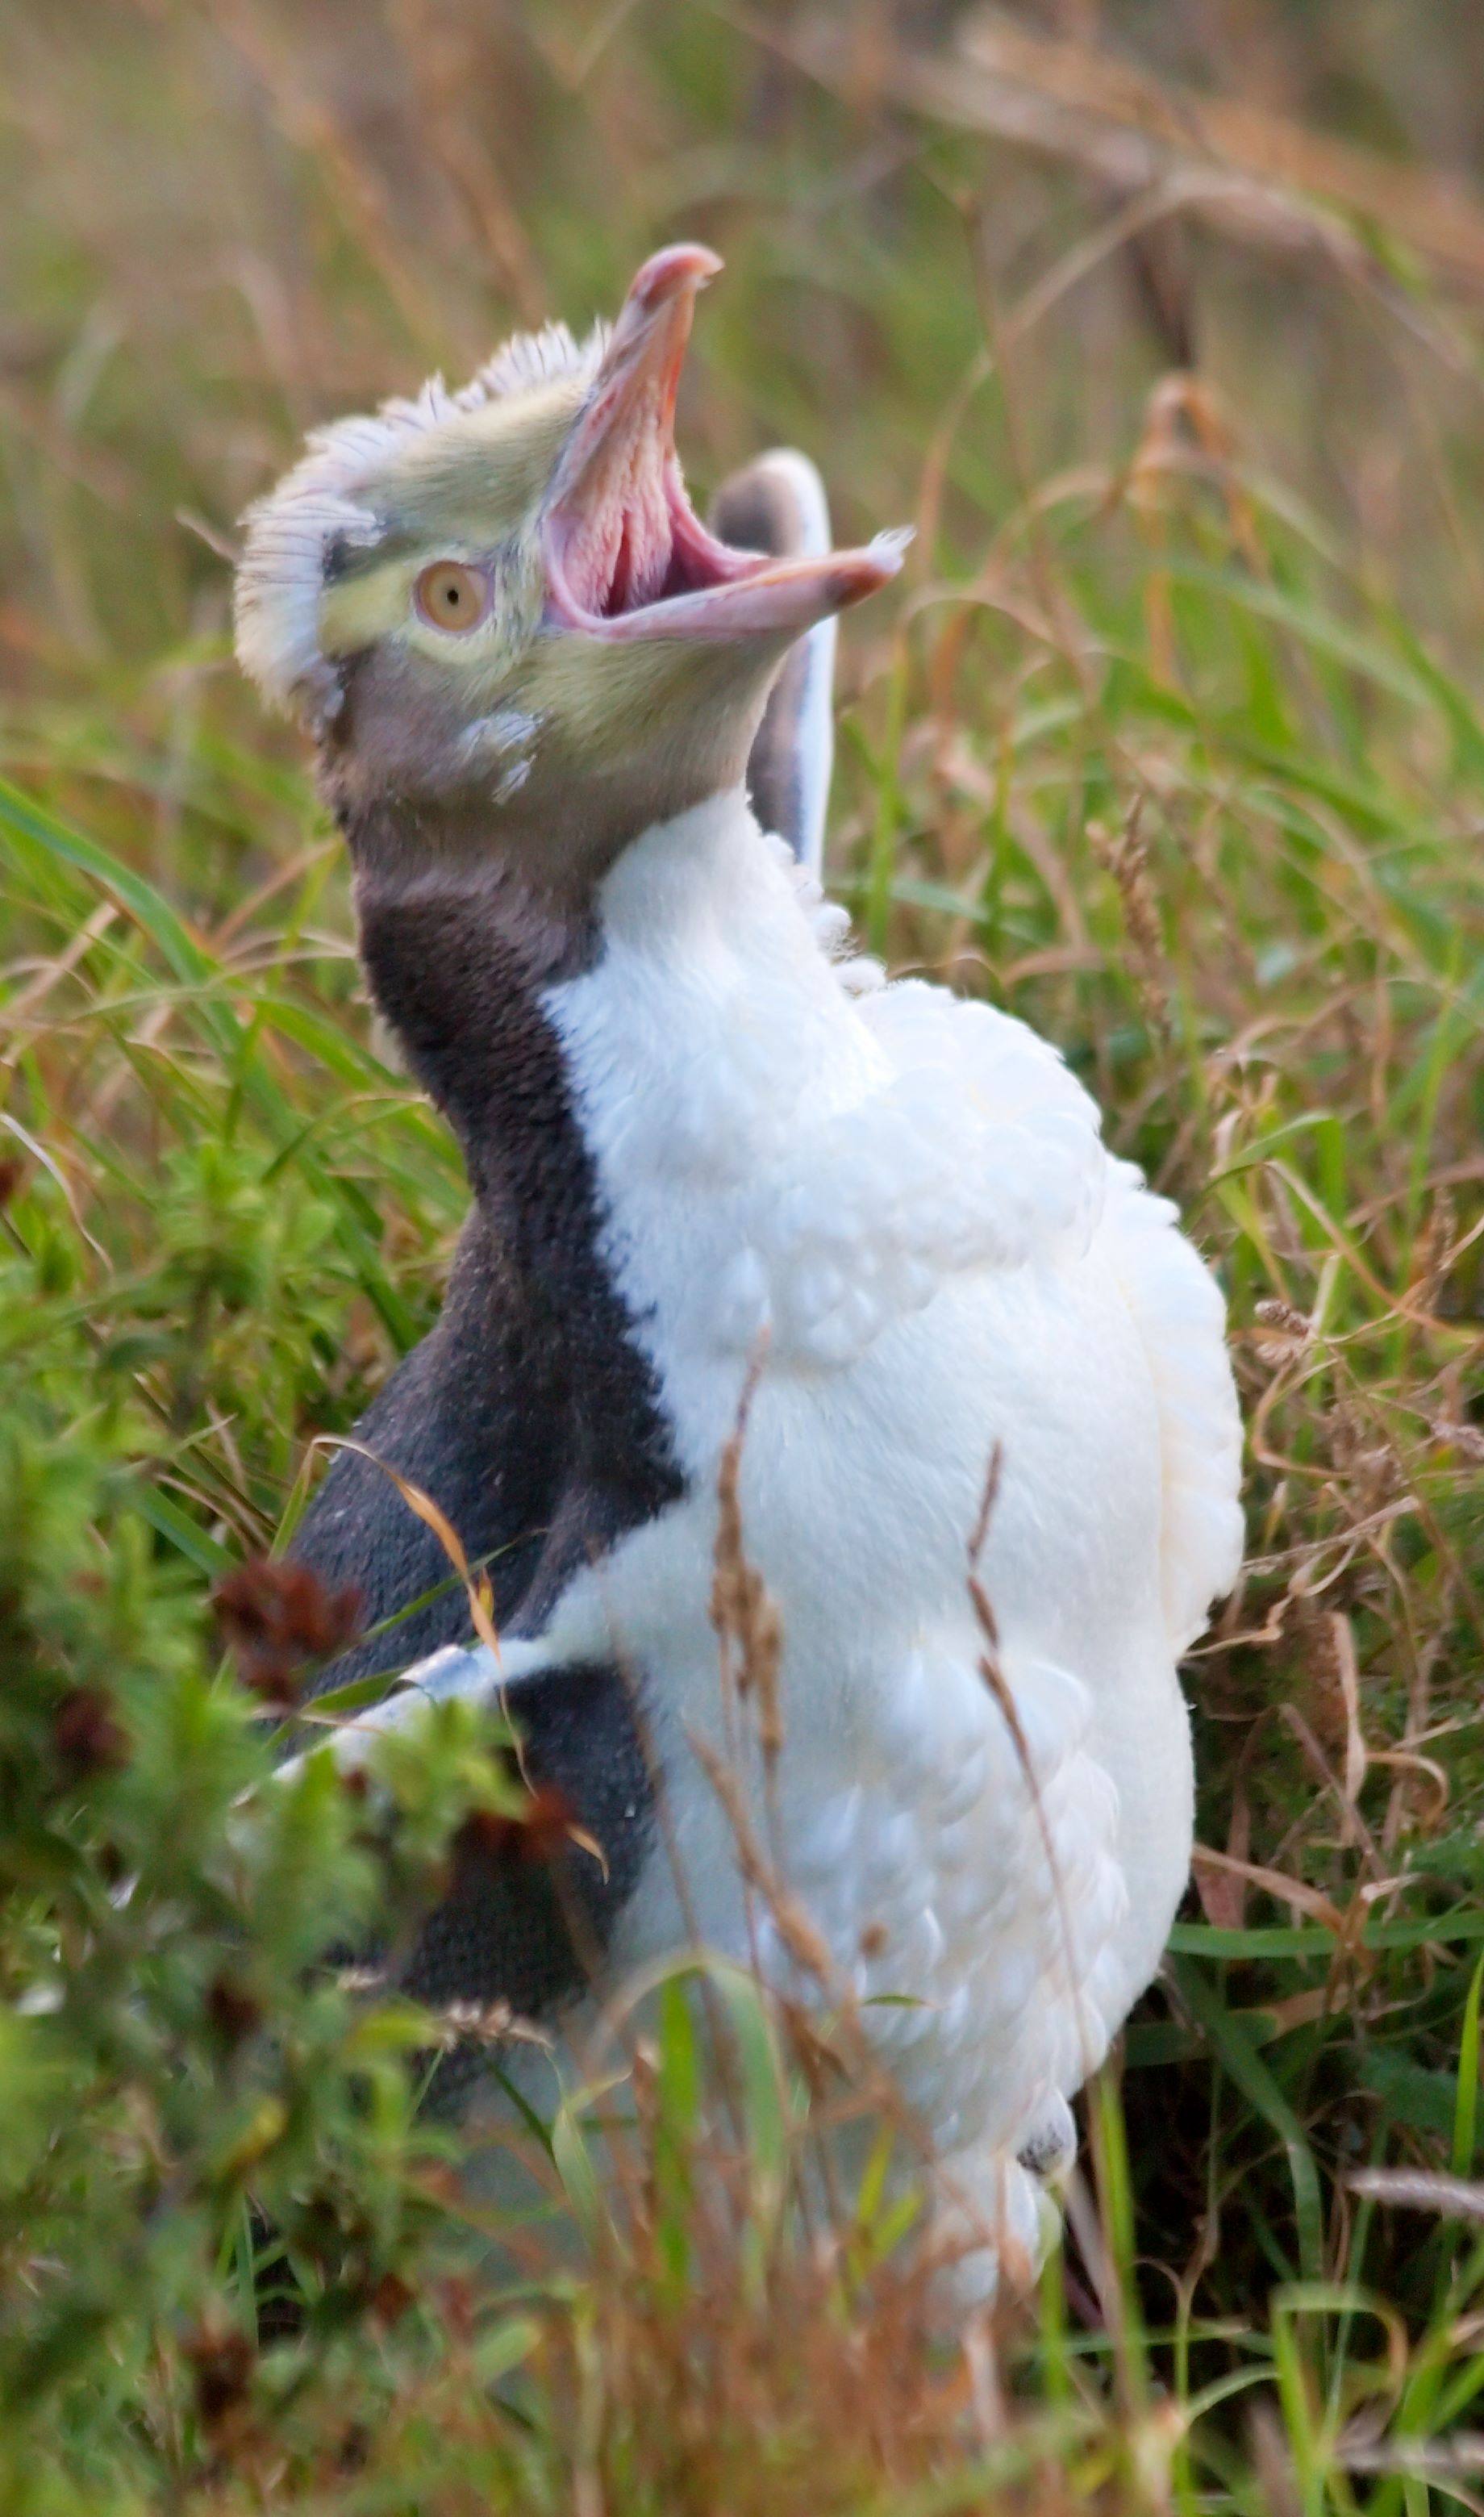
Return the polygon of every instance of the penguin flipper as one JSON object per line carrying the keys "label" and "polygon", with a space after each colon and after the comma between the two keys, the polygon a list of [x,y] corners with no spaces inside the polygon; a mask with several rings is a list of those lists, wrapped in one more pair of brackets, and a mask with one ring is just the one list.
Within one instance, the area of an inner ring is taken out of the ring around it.
{"label": "penguin flipper", "polygon": [[[499,1712],[515,1729],[521,1773],[535,1796],[529,1836],[522,1826],[464,1829],[454,1843],[448,1890],[423,1924],[401,1978],[404,1988],[428,2005],[504,2006],[520,2020],[546,2020],[599,1982],[612,1933],[645,1867],[655,1839],[656,1789],[634,1676],[611,1662],[553,1658],[540,1640],[506,1637],[498,1658],[485,1645],[448,1645],[411,1666],[392,1692],[328,1734],[341,1770],[361,1766],[378,1737],[419,1720],[430,1705],[455,1697]],[[466,2068],[439,2074],[445,2099],[464,2085]],[[313,1740],[279,1770],[290,1774],[315,1748]]]}
{"label": "penguin flipper", "polygon": [[[833,679],[837,624],[832,617],[820,622],[792,648],[775,684],[749,758],[747,780],[750,798],[760,824],[785,839],[809,874],[822,875],[826,817],[833,754]],[[779,448],[764,454],[721,484],[707,520],[718,536],[736,547],[763,551],[775,557],[812,557],[832,547],[825,487],[814,464],[798,450]]]}

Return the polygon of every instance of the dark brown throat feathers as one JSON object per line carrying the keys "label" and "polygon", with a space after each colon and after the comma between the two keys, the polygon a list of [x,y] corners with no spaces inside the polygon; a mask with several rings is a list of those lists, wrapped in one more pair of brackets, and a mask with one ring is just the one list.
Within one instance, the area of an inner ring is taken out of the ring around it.
{"label": "dark brown throat feathers", "polygon": [[[536,899],[506,863],[443,865],[433,876],[411,881],[367,869],[357,877],[360,952],[373,995],[417,1076],[460,1138],[477,1203],[468,1233],[497,1258],[510,1311],[521,1323],[529,1388],[527,1423],[550,1456],[569,1540],[598,1551],[679,1496],[681,1486],[652,1367],[635,1342],[633,1322],[601,1252],[605,1220],[598,1181],[572,1100],[558,1035],[541,1003],[542,990],[589,965],[602,947],[595,917]],[[448,1301],[459,1301],[462,1280],[456,1267]]]}
{"label": "dark brown throat feathers", "polygon": [[[507,862],[442,851],[412,872],[409,851],[351,826],[361,958],[373,997],[418,1078],[459,1137],[476,1199],[453,1262],[443,1315],[357,1429],[367,1449],[431,1494],[452,1523],[471,1561],[488,1557],[498,1622],[515,1631],[537,1631],[572,1572],[678,1499],[684,1487],[654,1372],[605,1262],[603,1201],[542,990],[589,965],[602,944],[594,915],[538,898]],[[371,1622],[446,1583],[449,1568],[436,1540],[372,1466],[354,1455],[342,1455],[318,1494],[296,1544],[325,1574],[360,1585]],[[394,1668],[468,1631],[467,1609],[459,1586],[333,1671],[333,1684],[380,1667]]]}
{"label": "dark brown throat feathers", "polygon": [[[604,1262],[602,1198],[541,991],[587,964],[601,946],[595,918],[537,902],[509,867],[448,852],[411,872],[409,850],[351,827],[362,960],[374,998],[419,1079],[458,1134],[475,1193],[438,1324],[402,1365],[356,1431],[366,1453],[340,1453],[297,1533],[293,1553],[326,1580],[359,1588],[368,1625],[398,1620],[320,1675],[319,1688],[404,1667],[441,1645],[471,1641],[467,1597],[436,1536],[376,1461],[430,1495],[457,1532],[470,1565],[488,1571],[497,1624],[508,1634],[539,1633],[572,1575],[682,1496],[683,1484],[654,1374]],[[547,1860],[506,1859],[463,1841],[453,1890],[423,1926],[405,1981],[423,1999],[509,2003],[523,2015],[556,2008],[582,1988],[638,1879],[653,1834],[652,1752],[638,1677],[615,1665],[557,1666],[504,1694],[522,1739],[523,1770],[603,1853],[601,1862],[565,1840]],[[441,2103],[454,2104],[469,2070],[456,2057],[441,2073]]]}

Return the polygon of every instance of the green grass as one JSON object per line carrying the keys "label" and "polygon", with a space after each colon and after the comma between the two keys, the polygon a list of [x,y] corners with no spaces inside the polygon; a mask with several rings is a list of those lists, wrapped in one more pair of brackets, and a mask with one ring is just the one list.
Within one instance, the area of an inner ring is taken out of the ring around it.
{"label": "green grass", "polygon": [[[1162,354],[1114,257],[1027,332],[1015,308],[1104,215],[1072,182],[895,115],[869,89],[827,97],[726,13],[691,6],[502,18],[440,9],[37,11],[7,25],[0,594],[0,2504],[17,2509],[839,2511],[1419,2512],[1484,2503],[1484,2243],[1478,2219],[1352,2191],[1362,2169],[1445,2170],[1479,2190],[1479,1993],[1484,1953],[1484,1408],[1480,1408],[1484,747],[1478,311],[1198,249],[1189,281],[1203,344],[1200,395],[1153,413]],[[519,2134],[546,2205],[518,2231],[452,2178],[454,2136],[415,2107],[428,2023],[315,1963],[370,1916],[402,1928],[435,1891],[447,1829],[503,1786],[456,1722],[354,1804],[321,1779],[272,1792],[253,1701],[219,1659],[207,1600],[223,1570],[284,1537],[318,1460],[431,1319],[466,1195],[452,1142],[383,1056],[358,984],[343,869],[287,735],[262,722],[229,662],[226,567],[181,513],[219,537],[314,418],[475,361],[521,313],[607,306],[645,248],[698,231],[729,259],[701,316],[681,433],[700,485],[763,442],[794,437],[824,461],[845,532],[922,522],[902,600],[855,622],[846,657],[831,876],[875,946],[1005,1003],[1057,1041],[1223,1269],[1249,1423],[1249,1571],[1192,1662],[1205,1865],[1166,1967],[1091,2100],[1084,2192],[1036,2305],[959,2345],[934,2325],[881,2148],[859,2192],[818,2209],[817,2130],[852,2094],[730,1974],[657,1988],[625,2080]]]}

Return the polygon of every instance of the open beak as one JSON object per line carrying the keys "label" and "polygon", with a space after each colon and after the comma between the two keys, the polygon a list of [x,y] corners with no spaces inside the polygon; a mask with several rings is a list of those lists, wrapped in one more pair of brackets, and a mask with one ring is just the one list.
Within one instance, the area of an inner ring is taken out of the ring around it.
{"label": "open beak", "polygon": [[723,268],[717,256],[699,244],[677,244],[650,257],[632,282],[587,402],[569,438],[556,473],[544,524],[550,616],[561,626],[605,639],[791,639],[887,583],[899,571],[908,533],[882,533],[867,548],[784,561],[730,547],[708,532],[690,505],[673,444],[674,404],[698,293]]}

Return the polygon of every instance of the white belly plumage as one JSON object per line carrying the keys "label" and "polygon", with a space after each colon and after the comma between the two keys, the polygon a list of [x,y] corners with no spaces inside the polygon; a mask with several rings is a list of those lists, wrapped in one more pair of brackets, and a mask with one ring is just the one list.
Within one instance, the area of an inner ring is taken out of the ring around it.
{"label": "white belly plumage", "polygon": [[[688,1482],[687,1498],[572,1582],[540,1642],[545,1654],[617,1650],[641,1676],[664,1769],[669,1822],[614,1950],[618,1966],[673,1948],[689,1932],[786,1978],[793,1962],[742,1885],[731,1824],[688,1741],[728,1745],[709,1600],[718,1472],[750,1367],[758,1368],[740,1480],[745,1544],[780,1610],[784,1635],[777,1834],[786,1877],[926,2131],[1029,2243],[1036,2207],[1012,2158],[1081,2082],[1156,1964],[1189,1864],[1190,1739],[1174,1661],[1236,1568],[1238,1427],[1217,1292],[1163,1205],[1098,1145],[1096,1112],[1055,1054],[1006,1016],[833,958],[840,927],[734,797],[648,833],[604,885],[605,951],[593,970],[548,995],[609,1213],[608,1258],[655,1369]],[[968,1548],[995,1456],[999,1484],[979,1564],[1023,1743],[980,1667],[986,1644],[968,1600]]]}
{"label": "white belly plumage", "polygon": [[[828,1374],[826,1391],[765,1371],[752,1402],[741,1482],[745,1544],[781,1613],[783,1733],[774,1831],[785,1885],[827,1944],[836,1984],[860,1999],[872,2042],[937,2149],[1014,2154],[1101,2059],[1112,2031],[1156,1964],[1189,1860],[1191,1783],[1188,1725],[1158,1602],[1159,1445],[1152,1398],[1130,1414],[1108,1403],[1121,1376],[1094,1372],[1093,1326],[1132,1329],[1118,1302],[1063,1302],[1041,1317],[1030,1286],[954,1285],[922,1313],[887,1331],[869,1354]],[[541,1643],[552,1654],[620,1650],[639,1673],[665,1777],[669,1821],[613,1952],[619,1971],[699,1937],[796,1986],[796,1972],[766,1905],[743,1892],[730,1821],[689,1742],[729,1753],[716,1639],[708,1620],[719,1454],[734,1423],[742,1377],[733,1359],[709,1472],[675,1508],[572,1585]],[[968,1547],[996,1440],[1002,1444],[1000,1484],[979,1567],[996,1615],[999,1686],[1013,1699],[1021,1742],[982,1666],[987,1646],[970,1605]],[[1040,1383],[1036,1447],[1016,1445],[1019,1404]],[[762,1832],[760,1768],[746,1756],[739,1762]],[[1066,1467],[1063,1493],[1038,1482],[1056,1452]],[[1056,1326],[1039,1372],[1023,1341]],[[999,1337],[1014,1331],[1019,1357],[996,1371]]]}

